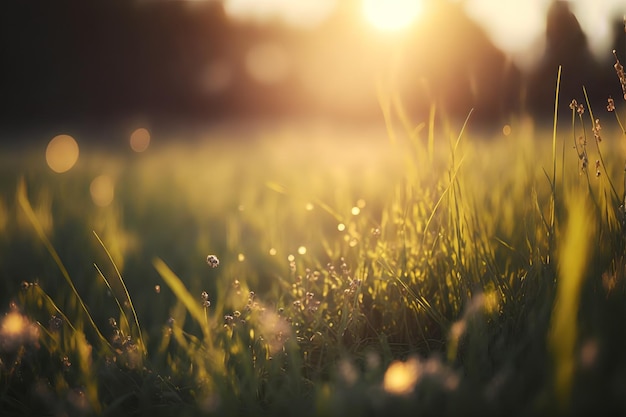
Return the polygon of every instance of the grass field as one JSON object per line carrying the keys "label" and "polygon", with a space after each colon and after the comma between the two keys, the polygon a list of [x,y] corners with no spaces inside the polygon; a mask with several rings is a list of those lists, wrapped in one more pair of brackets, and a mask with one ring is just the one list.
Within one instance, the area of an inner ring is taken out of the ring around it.
{"label": "grass field", "polygon": [[[363,134],[275,129],[241,141],[225,132],[207,133],[207,140],[154,142],[144,153],[84,147],[74,168],[59,175],[45,165],[45,146],[0,153],[0,171],[0,297],[4,314],[0,330],[0,409],[3,415],[496,415],[562,415],[626,411],[626,294],[624,284],[624,170],[626,137],[614,116],[624,114],[619,102],[615,113],[572,109],[572,120],[559,120],[554,132],[521,117],[495,137],[473,137],[462,124],[408,120],[400,106],[382,100],[388,130]],[[104,198],[95,191],[94,179],[105,185]]]}

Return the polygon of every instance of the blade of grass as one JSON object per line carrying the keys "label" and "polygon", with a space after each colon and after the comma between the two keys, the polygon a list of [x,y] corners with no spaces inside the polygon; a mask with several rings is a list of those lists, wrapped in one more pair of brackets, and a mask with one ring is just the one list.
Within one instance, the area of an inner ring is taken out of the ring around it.
{"label": "blade of grass", "polygon": [[209,329],[206,323],[203,309],[201,308],[200,303],[196,298],[191,295],[183,283],[178,277],[167,265],[164,261],[159,258],[154,258],[153,263],[154,267],[177,297],[181,301],[192,317],[201,327],[205,340],[209,340]]}
{"label": "blade of grass", "polygon": [[[147,354],[146,347],[143,337],[137,314],[131,299],[130,295],[117,265],[113,259],[111,254],[104,243],[99,236],[95,231],[92,232],[104,250],[108,258],[113,266],[119,281],[123,288],[125,295],[127,303],[128,302],[132,312],[134,321],[137,329],[138,335],[142,348],[144,355]],[[96,268],[102,277],[108,285],[108,283],[101,272],[96,265]],[[108,289],[111,289],[110,285]],[[129,321],[126,319],[127,323]],[[120,311],[123,313],[123,310]],[[119,301],[118,304],[119,307]]]}
{"label": "blade of grass", "polygon": [[103,345],[111,347],[108,341],[103,335],[98,327],[95,323],[92,316],[74,284],[66,268],[52,244],[44,232],[43,228],[34,212],[27,195],[25,179],[21,178],[18,184],[17,192],[17,196],[19,204],[34,228],[38,236],[53,259],[78,302],[81,308],[85,314],[90,325],[93,329]]}
{"label": "blade of grass", "polygon": [[558,111],[560,87],[561,81],[562,67],[559,65],[557,76],[555,91],[555,98],[553,122],[552,147],[552,161],[553,163],[552,176],[551,180],[549,179],[551,191],[550,219],[549,230],[548,253],[551,254],[553,249],[556,218],[556,201],[557,197],[556,190],[557,151],[557,133]]}

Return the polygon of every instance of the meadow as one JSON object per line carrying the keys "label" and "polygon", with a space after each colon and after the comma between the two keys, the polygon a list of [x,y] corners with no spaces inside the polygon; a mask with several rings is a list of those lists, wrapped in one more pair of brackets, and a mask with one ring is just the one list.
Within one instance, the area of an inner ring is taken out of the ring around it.
{"label": "meadow", "polygon": [[[312,129],[303,134],[280,128],[237,141],[226,131],[212,132],[205,141],[156,141],[143,153],[84,146],[74,168],[60,175],[47,168],[43,146],[0,153],[0,258],[2,321],[0,329],[0,409],[3,415],[292,415],[315,416],[366,415],[568,415],[626,411],[626,322],[624,204],[626,141],[622,101],[613,112],[589,108],[583,90],[568,119],[555,119],[553,128],[540,127],[522,116],[488,138],[469,135],[465,124],[448,121],[433,108],[427,120],[412,120],[395,96],[380,99],[387,129],[361,134]],[[104,204],[94,193],[94,179],[103,176],[114,194]],[[566,108],[572,98],[557,97],[555,108]]]}

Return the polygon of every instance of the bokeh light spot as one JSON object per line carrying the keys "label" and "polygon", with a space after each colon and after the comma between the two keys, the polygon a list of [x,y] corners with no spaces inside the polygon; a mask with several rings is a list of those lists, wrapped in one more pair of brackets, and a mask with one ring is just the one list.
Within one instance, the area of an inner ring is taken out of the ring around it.
{"label": "bokeh light spot", "polygon": [[511,133],[511,126],[507,124],[503,126],[502,132],[504,136],[509,136]]}
{"label": "bokeh light spot", "polygon": [[360,214],[361,209],[357,206],[353,206],[355,207],[352,207],[351,211],[352,215],[356,216]]}
{"label": "bokeh light spot", "polygon": [[16,337],[25,332],[29,324],[28,320],[23,316],[18,313],[14,312],[7,315],[2,322],[0,329],[0,334],[5,337]]}
{"label": "bokeh light spot", "polygon": [[384,374],[383,387],[387,393],[395,395],[406,395],[412,392],[420,376],[421,368],[419,360],[415,358],[409,358],[406,362],[398,361],[392,362]]}
{"label": "bokeh light spot", "polygon": [[346,227],[345,224],[341,223],[339,223],[337,227],[338,231],[343,232],[341,231],[345,231]]}
{"label": "bokeh light spot", "polygon": [[139,153],[144,151],[148,148],[151,139],[150,134],[148,130],[144,128],[138,128],[131,133],[130,140],[130,145],[132,150]]}
{"label": "bokeh light spot", "polygon": [[114,185],[113,181],[110,176],[105,175],[101,175],[92,180],[90,187],[90,193],[94,204],[100,207],[105,207],[111,204],[113,200],[114,196]]}
{"label": "bokeh light spot", "polygon": [[305,246],[301,246],[298,248],[298,252],[301,256],[302,255],[306,254],[307,250]]}
{"label": "bokeh light spot", "polygon": [[75,138],[64,134],[55,136],[48,144],[46,151],[46,161],[48,165],[54,172],[61,173],[69,171],[74,166],[78,159],[79,153],[79,148]]}

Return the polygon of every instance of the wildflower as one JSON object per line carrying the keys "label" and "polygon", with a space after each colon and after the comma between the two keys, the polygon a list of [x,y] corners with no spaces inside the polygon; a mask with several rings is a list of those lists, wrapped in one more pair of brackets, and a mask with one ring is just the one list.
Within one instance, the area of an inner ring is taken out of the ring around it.
{"label": "wildflower", "polygon": [[578,112],[579,116],[582,116],[584,113],[584,106],[581,104],[579,104],[577,110],[577,114]]}
{"label": "wildflower", "polygon": [[608,101],[607,107],[607,111],[611,112],[615,111],[615,106],[614,99],[610,97],[609,96],[607,103]]}
{"label": "wildflower", "polygon": [[208,255],[206,259],[207,264],[211,267],[214,268],[218,267],[219,265],[219,259],[214,255]]}
{"label": "wildflower", "polygon": [[204,290],[201,294],[202,305],[205,309],[209,307],[210,307],[211,303],[210,304],[208,293],[205,291]]}
{"label": "wildflower", "polygon": [[576,99],[572,99],[571,104],[570,102],[569,108],[572,110],[576,110],[578,106],[578,104]]}

